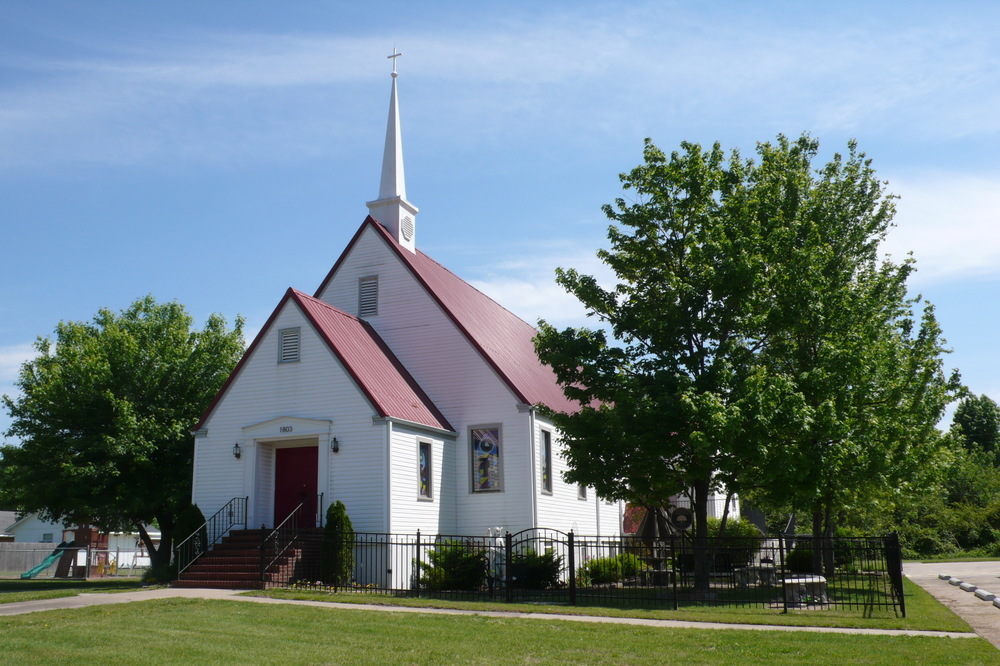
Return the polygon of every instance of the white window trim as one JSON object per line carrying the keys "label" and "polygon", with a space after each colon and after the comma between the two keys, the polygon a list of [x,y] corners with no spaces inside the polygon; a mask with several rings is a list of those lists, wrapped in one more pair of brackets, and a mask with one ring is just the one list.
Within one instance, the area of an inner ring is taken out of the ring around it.
{"label": "white window trim", "polygon": [[[498,423],[472,425],[468,429],[468,433],[467,446],[466,450],[470,461],[469,468],[470,493],[478,494],[482,493],[485,494],[503,492],[505,487],[504,470],[504,455],[503,432],[502,424]],[[499,488],[483,489],[477,488],[475,458],[473,454],[473,430],[488,430],[496,428],[498,437],[498,450]]]}
{"label": "white window trim", "polygon": [[[433,502],[435,498],[434,488],[433,443],[429,440],[417,440],[417,499],[420,501]],[[421,448],[426,445],[428,454],[427,466],[428,472],[428,495],[422,494],[420,488],[420,456]]]}
{"label": "white window trim", "polygon": [[[552,444],[552,432],[546,429],[541,429],[541,444],[540,448],[541,458],[540,472],[541,476],[540,482],[541,494],[546,495],[553,495],[554,482],[553,475],[554,471],[553,467]],[[548,488],[546,488],[544,473],[546,466],[548,467],[549,480],[548,481]]]}
{"label": "white window trim", "polygon": [[587,486],[583,484],[579,484],[577,490],[577,499],[583,501],[587,501],[588,497]]}

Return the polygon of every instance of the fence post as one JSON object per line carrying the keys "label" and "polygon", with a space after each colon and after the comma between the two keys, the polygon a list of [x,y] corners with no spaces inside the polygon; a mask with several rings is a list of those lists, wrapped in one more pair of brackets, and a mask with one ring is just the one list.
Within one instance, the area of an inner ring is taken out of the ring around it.
{"label": "fence post", "polygon": [[420,582],[421,560],[421,534],[419,528],[416,532],[416,549],[415,572],[415,582],[416,596],[420,598]]}
{"label": "fence post", "polygon": [[672,580],[673,598],[673,610],[678,610],[678,597],[677,580],[679,572],[679,569],[676,557],[676,550],[675,545],[676,541],[676,537],[672,532],[669,536],[670,542],[670,551],[671,569],[669,574]]}
{"label": "fence post", "polygon": [[886,553],[885,558],[889,577],[899,602],[900,609],[902,617],[906,617],[905,601],[904,596],[902,576],[902,564],[901,549],[897,532],[893,531],[884,540]]}
{"label": "fence post", "polygon": [[576,605],[576,578],[575,574],[576,570],[575,559],[575,555],[574,532],[571,530],[568,534],[568,552],[569,566],[569,582],[570,604]]}
{"label": "fence post", "polygon": [[513,589],[511,577],[512,565],[512,538],[509,531],[505,531],[504,544],[505,542],[504,564],[505,599],[509,603],[513,602]]}
{"label": "fence post", "polygon": [[776,574],[780,573],[781,590],[783,609],[783,613],[787,614],[788,610],[787,596],[785,588],[785,584],[784,580],[786,575],[785,560],[784,534],[779,534],[779,557],[780,567]]}
{"label": "fence post", "polygon": [[340,522],[335,522],[333,526],[333,540],[332,573],[334,593],[338,591],[342,569],[341,560],[342,550],[341,543]]}

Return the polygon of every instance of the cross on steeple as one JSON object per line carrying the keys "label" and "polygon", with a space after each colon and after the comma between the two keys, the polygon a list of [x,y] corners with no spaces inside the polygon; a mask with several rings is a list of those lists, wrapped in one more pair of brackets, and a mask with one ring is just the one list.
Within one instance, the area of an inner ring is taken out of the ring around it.
{"label": "cross on steeple", "polygon": [[393,48],[393,54],[387,57],[387,59],[391,59],[393,66],[392,77],[395,78],[397,77],[396,66],[396,59],[403,54],[396,51],[395,45]]}

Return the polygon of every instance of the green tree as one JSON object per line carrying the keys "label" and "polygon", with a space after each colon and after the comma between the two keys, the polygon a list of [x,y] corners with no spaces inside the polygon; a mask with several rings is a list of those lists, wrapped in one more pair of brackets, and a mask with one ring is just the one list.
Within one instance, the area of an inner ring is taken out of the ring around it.
{"label": "green tree", "polygon": [[[748,378],[753,375],[766,306],[762,302],[768,266],[764,243],[771,220],[744,214],[753,190],[754,168],[735,151],[727,158],[718,143],[706,152],[699,145],[686,143],[669,158],[647,139],[644,164],[621,176],[625,190],[635,190],[637,202],[620,199],[603,209],[614,224],[609,229],[610,248],[597,254],[617,275],[617,283],[610,291],[599,286],[596,279],[571,269],[557,271],[557,281],[611,331],[612,344],[603,330],[569,329],[560,332],[541,320],[535,346],[540,359],[553,369],[566,395],[581,405],[577,412],[550,414],[563,433],[568,461],[567,481],[594,486],[600,496],[653,507],[666,505],[670,497],[692,489],[697,548],[704,549],[708,535],[707,502],[710,492],[722,485],[736,490],[744,460],[739,451],[748,416],[741,405]],[[707,585],[707,571],[695,571],[698,586]]]}
{"label": "green tree", "polygon": [[[768,311],[758,360],[764,370],[755,378],[757,399],[750,461],[757,461],[756,498],[810,512],[814,537],[832,538],[839,514],[862,504],[882,489],[894,487],[919,472],[938,448],[936,424],[959,387],[957,375],[946,380],[941,359],[946,350],[932,307],[917,298],[908,298],[906,282],[913,269],[912,258],[899,263],[879,256],[879,247],[891,225],[895,205],[866,158],[851,142],[847,156],[837,155],[817,172],[810,169],[819,144],[804,138],[793,144],[779,138],[777,145],[760,146],[761,172],[785,175],[775,189],[784,195],[766,198],[783,203],[780,208],[762,213],[782,221],[771,235]],[[832,574],[832,548],[822,548],[827,566]]]}
{"label": "green tree", "polygon": [[967,448],[987,453],[993,460],[993,465],[1000,465],[1000,408],[995,401],[985,395],[967,397],[960,401],[956,408],[952,422],[952,431],[961,435]]}
{"label": "green tree", "polygon": [[609,229],[610,249],[598,252],[619,280],[610,291],[573,270],[558,270],[557,280],[612,332],[613,344],[601,330],[570,329],[560,332],[541,321],[536,347],[542,361],[552,366],[567,396],[580,403],[580,411],[551,415],[566,437],[570,481],[593,485],[601,495],[656,507],[684,488],[693,488],[697,542],[707,537],[707,494],[714,488],[753,492],[763,504],[790,506],[828,517],[816,525],[819,534],[832,530],[833,518],[872,487],[883,487],[908,472],[958,384],[945,381],[941,367],[943,341],[930,307],[917,318],[911,313],[920,300],[907,300],[905,281],[913,266],[878,259],[877,252],[895,210],[867,160],[852,144],[846,160],[838,155],[817,172],[812,169],[819,143],[805,136],[757,145],[758,162],[686,142],[669,158],[647,140],[644,164],[621,177],[625,190],[635,190],[637,201],[618,200],[604,211],[616,225]]}
{"label": "green tree", "polygon": [[[190,504],[193,446],[192,429],[244,351],[243,320],[238,317],[232,330],[220,315],[211,315],[202,330],[192,330],[193,320],[177,302],[159,304],[149,295],[119,313],[103,308],[91,322],[61,322],[55,330],[55,340],[40,338],[35,345],[38,355],[23,365],[16,383],[21,395],[2,399],[13,421],[6,435],[20,439],[20,444],[0,448],[0,485],[7,503],[21,510],[39,512],[46,518],[73,524],[93,524],[104,530],[128,529],[138,531],[155,567],[169,563],[178,513]],[[162,532],[159,547],[155,547],[144,526],[154,522]]]}

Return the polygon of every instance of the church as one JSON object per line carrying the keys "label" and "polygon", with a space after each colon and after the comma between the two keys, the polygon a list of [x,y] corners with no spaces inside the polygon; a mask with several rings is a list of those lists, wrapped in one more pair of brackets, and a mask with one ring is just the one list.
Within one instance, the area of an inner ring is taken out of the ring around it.
{"label": "church", "polygon": [[563,394],[552,371],[537,360],[533,344],[534,328],[423,253],[418,246],[418,210],[406,197],[394,55],[394,65],[379,197],[367,203],[369,213],[320,285],[311,294],[289,288],[199,422],[195,430],[193,500],[208,517],[235,498],[246,498],[246,526],[275,527],[299,507],[306,523],[321,522],[328,505],[341,500],[358,532],[484,535],[489,530],[518,531],[536,527],[610,538],[621,533],[623,505],[602,500],[589,488],[565,483],[561,435],[537,408],[540,404],[561,412],[576,408]]}

